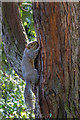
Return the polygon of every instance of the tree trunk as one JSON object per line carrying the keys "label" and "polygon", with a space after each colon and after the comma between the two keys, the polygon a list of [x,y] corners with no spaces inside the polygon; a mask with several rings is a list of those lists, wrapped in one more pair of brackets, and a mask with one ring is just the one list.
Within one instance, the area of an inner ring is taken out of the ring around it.
{"label": "tree trunk", "polygon": [[25,46],[24,47],[25,43],[26,39],[27,41],[27,37],[24,29],[22,24],[21,17],[19,11],[18,3],[14,2],[16,3],[12,2],[8,3],[9,2],[3,2],[2,5],[2,18],[3,16],[2,23],[2,34],[3,32],[2,38],[4,45],[4,47],[7,59],[10,64],[14,69],[18,75],[22,78],[24,77],[22,77],[21,64],[23,51]]}
{"label": "tree trunk", "polygon": [[[35,27],[37,35],[37,38],[41,45],[42,46],[40,55],[37,62],[36,67],[38,70],[40,75],[40,79],[39,83],[37,87],[36,100],[36,118],[44,117],[45,118],[76,118],[80,117],[80,59],[80,28],[80,4],[78,3],[45,3],[47,2],[43,3],[36,2],[38,3],[33,3],[34,19],[35,23]],[[2,40],[3,38],[4,47],[8,61],[13,67],[19,76],[23,78],[22,75],[21,68],[21,64],[22,56],[24,48],[25,40],[27,40],[27,36],[23,33],[25,32],[23,27],[22,24],[17,3],[4,3],[2,4],[3,24],[2,28],[3,32],[3,35]]]}
{"label": "tree trunk", "polygon": [[39,101],[38,101],[40,104],[41,116],[39,111],[37,109],[36,116],[36,117],[53,118],[80,118],[80,3],[46,3],[42,3],[36,2],[38,3],[33,3],[33,7],[34,17],[35,27],[38,41],[40,41],[42,47],[41,51],[41,55],[39,57],[37,67],[39,71],[40,77],[40,79],[37,97]]}

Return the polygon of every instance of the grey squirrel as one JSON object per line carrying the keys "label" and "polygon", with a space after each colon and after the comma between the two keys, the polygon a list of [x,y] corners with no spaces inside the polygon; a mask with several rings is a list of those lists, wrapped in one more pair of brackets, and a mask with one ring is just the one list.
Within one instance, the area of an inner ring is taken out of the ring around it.
{"label": "grey squirrel", "polygon": [[35,95],[34,95],[32,90],[34,86],[38,81],[39,77],[38,73],[34,66],[34,61],[38,54],[40,49],[40,47],[37,41],[32,41],[34,42],[31,42],[25,46],[25,47],[22,59],[22,74],[24,79],[26,83],[25,90],[24,91],[24,95],[25,103],[29,109],[34,109],[33,102],[34,104]]}

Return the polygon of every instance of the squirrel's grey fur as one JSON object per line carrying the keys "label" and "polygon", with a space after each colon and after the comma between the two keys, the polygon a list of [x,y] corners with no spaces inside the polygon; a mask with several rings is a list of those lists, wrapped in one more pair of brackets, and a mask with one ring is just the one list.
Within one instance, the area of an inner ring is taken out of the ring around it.
{"label": "squirrel's grey fur", "polygon": [[27,106],[29,109],[33,109],[33,101],[35,96],[33,95],[32,88],[38,80],[39,78],[38,72],[37,71],[34,66],[34,61],[38,54],[40,49],[40,46],[39,46],[37,41],[33,42],[32,42],[28,44],[24,51],[22,59],[22,74],[24,79],[26,83],[25,90],[24,89],[24,94],[25,102]]}

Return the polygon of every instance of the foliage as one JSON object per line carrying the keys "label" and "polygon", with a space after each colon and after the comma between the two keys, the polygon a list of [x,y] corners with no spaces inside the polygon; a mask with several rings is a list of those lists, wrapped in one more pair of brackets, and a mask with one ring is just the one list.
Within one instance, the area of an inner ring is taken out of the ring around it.
{"label": "foliage", "polygon": [[20,12],[23,24],[27,34],[29,41],[34,41],[36,36],[34,25],[33,16],[32,3],[22,3],[20,6]]}
{"label": "foliage", "polygon": [[[10,118],[27,118],[31,119],[34,118],[34,114],[30,111],[26,110],[26,107],[24,103],[23,90],[24,92],[25,82],[21,79],[20,79],[13,69],[11,67],[7,61],[6,56],[4,52],[3,43],[2,44],[2,67],[0,71],[0,89],[1,87],[0,92],[0,117],[1,119]],[[23,4],[21,4],[20,9],[21,16],[23,23],[24,26],[28,37],[29,41],[33,40],[34,42],[36,35],[34,27],[33,16],[32,8],[32,4],[30,2],[29,5]],[[1,55],[1,50],[0,53]]]}
{"label": "foliage", "polygon": [[2,96],[0,96],[1,97],[0,102],[0,116],[2,119],[9,118],[31,118],[33,117],[34,119],[34,114],[31,114],[31,111],[27,111],[26,108],[25,104],[24,103],[24,99],[23,94],[25,83],[22,79],[21,80],[12,68],[11,68],[6,59],[6,57],[3,49],[2,51],[2,70],[0,70],[0,82],[1,80],[0,84]]}

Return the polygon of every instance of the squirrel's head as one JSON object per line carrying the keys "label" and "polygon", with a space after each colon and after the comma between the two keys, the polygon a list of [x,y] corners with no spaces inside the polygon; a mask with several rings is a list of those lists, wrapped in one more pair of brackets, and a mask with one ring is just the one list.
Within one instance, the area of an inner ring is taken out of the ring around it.
{"label": "squirrel's head", "polygon": [[24,48],[31,49],[37,49],[39,45],[37,41],[32,41],[34,42],[30,42],[24,46],[26,47]]}

